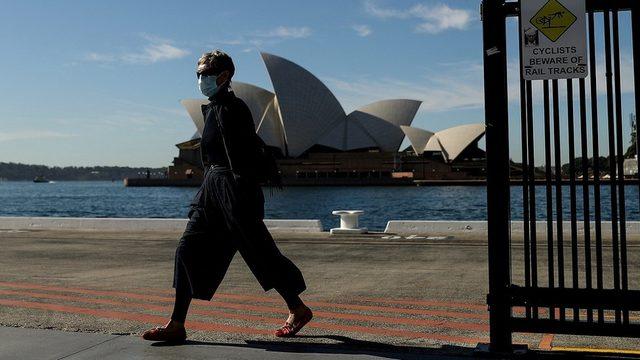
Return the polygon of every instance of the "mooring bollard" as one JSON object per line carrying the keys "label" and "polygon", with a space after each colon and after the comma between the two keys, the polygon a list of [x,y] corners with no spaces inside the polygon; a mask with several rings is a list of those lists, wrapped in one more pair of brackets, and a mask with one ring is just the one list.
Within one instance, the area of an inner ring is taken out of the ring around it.
{"label": "mooring bollard", "polygon": [[333,228],[330,230],[330,234],[361,234],[367,232],[367,228],[358,228],[358,217],[365,212],[361,210],[337,210],[332,212],[333,216],[334,215],[340,216],[340,228]]}

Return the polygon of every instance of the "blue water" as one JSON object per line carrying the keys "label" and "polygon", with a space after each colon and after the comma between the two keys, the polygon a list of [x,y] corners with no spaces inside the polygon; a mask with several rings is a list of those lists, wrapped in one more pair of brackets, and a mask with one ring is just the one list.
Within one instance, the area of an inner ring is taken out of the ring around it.
{"label": "blue water", "polygon": [[[388,220],[486,220],[486,190],[482,187],[455,187],[292,187],[276,193],[271,197],[265,192],[265,218],[276,219],[321,219],[325,228],[335,227],[339,221],[330,212],[339,209],[360,209],[366,212],[360,224],[374,230],[383,230]],[[125,188],[121,182],[60,182],[39,184],[31,182],[12,182],[0,182],[0,216],[114,217],[186,218],[188,205],[195,192],[196,188]],[[626,186],[625,192],[627,220],[640,220],[638,196],[638,186]],[[522,219],[522,187],[512,187],[512,219]],[[539,186],[536,190],[537,217],[543,220],[546,216],[545,188]],[[602,186],[602,220],[610,219],[610,186]],[[569,187],[563,187],[563,213],[567,221],[570,213]],[[581,188],[578,188],[578,215],[582,216],[582,201]],[[591,197],[591,211],[593,214],[593,197]]]}

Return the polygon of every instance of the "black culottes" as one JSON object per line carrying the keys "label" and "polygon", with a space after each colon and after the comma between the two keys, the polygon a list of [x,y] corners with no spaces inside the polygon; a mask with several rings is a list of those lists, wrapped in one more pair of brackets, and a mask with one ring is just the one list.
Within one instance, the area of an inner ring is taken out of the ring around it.
{"label": "black culottes", "polygon": [[306,287],[301,271],[286,257],[279,250],[264,223],[264,198],[261,186],[254,181],[241,177],[236,178],[230,170],[209,168],[206,173],[203,183],[192,201],[187,226],[176,250],[173,287],[190,291],[193,298],[210,300],[221,282],[235,253],[239,252],[262,287],[266,291],[273,288],[295,295],[304,291]]}

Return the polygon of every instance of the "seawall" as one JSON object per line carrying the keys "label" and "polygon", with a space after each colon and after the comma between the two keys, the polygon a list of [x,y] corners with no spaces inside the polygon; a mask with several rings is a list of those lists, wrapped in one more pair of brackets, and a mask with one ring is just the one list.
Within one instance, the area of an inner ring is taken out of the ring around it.
{"label": "seawall", "polygon": [[[115,230],[124,231],[171,231],[180,232],[184,230],[187,223],[187,219],[141,218],[82,218],[60,217],[0,217],[0,229],[5,230],[86,230],[101,231]],[[320,220],[265,220],[265,223],[270,231],[299,232],[322,232],[322,225]]]}
{"label": "seawall", "polygon": [[[115,230],[122,231],[160,231],[179,232],[183,231],[188,219],[140,218],[82,218],[60,217],[0,217],[0,230],[72,230],[105,231]],[[412,220],[392,220],[387,223],[384,234],[405,236],[416,235],[449,236],[470,236],[480,239],[486,239],[488,226],[486,221],[434,221]],[[318,233],[324,231],[322,221],[315,219],[265,219],[265,223],[268,229],[273,232],[308,233]],[[636,221],[626,222],[626,232],[628,237],[640,237],[640,222]],[[522,236],[525,228],[523,221],[511,221],[511,228],[512,234]],[[547,221],[536,221],[536,231],[539,237],[543,237],[547,230]],[[612,234],[612,223],[604,220],[601,224],[602,234]],[[562,225],[564,236],[570,236],[571,222],[565,221]],[[580,237],[584,232],[584,222],[576,222],[577,233]],[[594,235],[595,223],[590,222],[590,233]],[[557,223],[553,222],[554,237],[557,232]]]}

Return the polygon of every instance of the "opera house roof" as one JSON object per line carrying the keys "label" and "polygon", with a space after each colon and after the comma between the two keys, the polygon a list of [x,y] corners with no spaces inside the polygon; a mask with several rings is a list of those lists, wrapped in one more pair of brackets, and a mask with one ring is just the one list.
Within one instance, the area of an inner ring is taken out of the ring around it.
{"label": "opera house roof", "polygon": [[[342,106],[331,91],[313,74],[300,66],[284,58],[266,53],[261,54],[273,86],[274,92],[250,84],[233,81],[231,86],[237,96],[244,100],[252,113],[257,133],[268,145],[281,149],[282,153],[291,157],[298,157],[315,145],[321,145],[341,151],[375,148],[386,152],[397,152],[406,134],[409,138],[416,153],[421,153],[427,148],[442,152],[446,160],[453,159],[477,138],[479,126],[484,130],[484,125],[473,125],[445,130],[435,134],[437,140],[429,141],[434,137],[434,133],[410,127],[422,101],[405,99],[383,100],[366,105],[346,115]],[[204,121],[201,111],[201,105],[208,103],[208,99],[187,99],[180,101],[194,122],[199,133],[203,133]]]}
{"label": "opera house roof", "polygon": [[405,126],[401,126],[402,131],[406,134],[416,154],[421,154],[425,152],[441,152],[445,161],[450,162],[454,161],[464,150],[484,136],[485,132],[485,124],[470,124],[450,128],[437,132],[433,132],[413,127]]}

